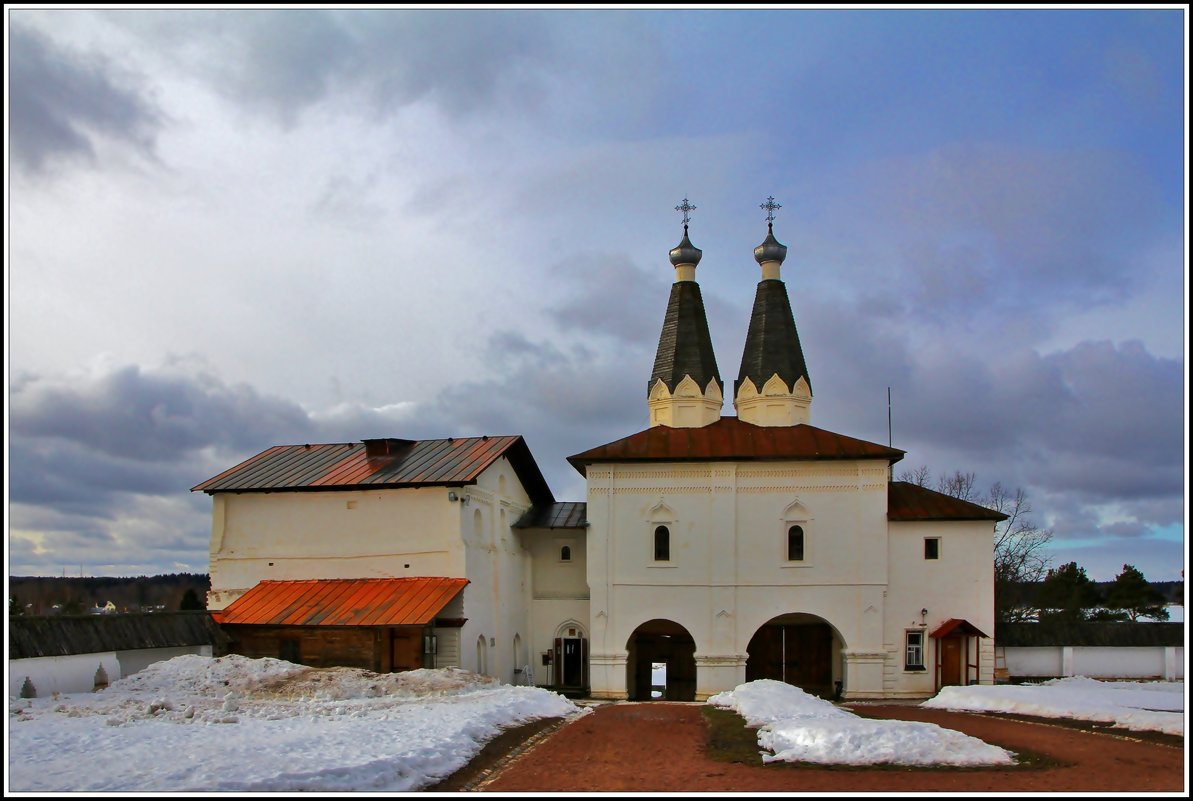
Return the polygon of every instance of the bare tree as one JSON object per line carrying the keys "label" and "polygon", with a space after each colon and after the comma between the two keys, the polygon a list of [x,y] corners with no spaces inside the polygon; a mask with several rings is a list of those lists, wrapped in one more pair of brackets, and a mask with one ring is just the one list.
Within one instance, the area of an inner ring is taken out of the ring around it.
{"label": "bare tree", "polygon": [[942,476],[938,479],[936,491],[962,500],[979,503],[981,498],[977,497],[976,482],[976,474],[972,472],[964,473],[958,469],[950,476]]}
{"label": "bare tree", "polygon": [[996,620],[1003,622],[1021,622],[1035,619],[1036,613],[1028,597],[1028,588],[1042,581],[1048,572],[1052,560],[1046,548],[1053,535],[1051,529],[1041,529],[1029,517],[1033,510],[1025,491],[1021,488],[1011,491],[996,482],[980,504],[1007,515],[1007,519],[996,525],[994,543]]}
{"label": "bare tree", "polygon": [[899,475],[897,480],[904,482],[913,484],[921,487],[928,488],[930,481],[930,473],[929,469],[926,465],[922,465],[912,470],[904,469]]}

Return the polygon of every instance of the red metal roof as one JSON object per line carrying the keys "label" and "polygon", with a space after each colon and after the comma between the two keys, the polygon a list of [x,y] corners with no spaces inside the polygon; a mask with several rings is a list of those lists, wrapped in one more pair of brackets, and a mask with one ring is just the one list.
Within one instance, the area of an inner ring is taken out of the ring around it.
{"label": "red metal roof", "polygon": [[1007,515],[994,510],[907,482],[894,481],[889,483],[888,496],[888,520],[897,521],[942,520],[982,520],[1001,521],[1007,519]]}
{"label": "red metal roof", "polygon": [[892,463],[903,458],[904,451],[834,433],[805,424],[790,426],[764,427],[744,422],[735,417],[723,417],[717,422],[699,428],[676,428],[658,425],[616,441],[570,457],[568,461],[583,475],[588,464],[603,462],[769,460],[883,459]]}
{"label": "red metal roof", "polygon": [[351,443],[275,446],[193,487],[191,491],[219,492],[305,491],[432,486],[456,486],[475,483],[478,476],[499,458],[507,457],[534,504],[553,503],[554,498],[522,436],[484,436],[428,440],[373,440]]}
{"label": "red metal roof", "polygon": [[470,582],[462,578],[420,577],[416,578],[261,581],[223,610],[218,620],[221,625],[236,624],[314,626],[381,626],[426,625]]}
{"label": "red metal roof", "polygon": [[931,638],[938,639],[954,636],[972,635],[984,638],[988,636],[982,632],[966,620],[956,618],[947,620],[943,623],[929,635]]}

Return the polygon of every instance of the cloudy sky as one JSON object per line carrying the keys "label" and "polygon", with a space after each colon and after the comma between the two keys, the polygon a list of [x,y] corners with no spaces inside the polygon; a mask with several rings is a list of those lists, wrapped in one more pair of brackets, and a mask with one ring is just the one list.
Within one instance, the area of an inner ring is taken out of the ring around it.
{"label": "cloudy sky", "polygon": [[776,236],[790,248],[784,271],[814,388],[813,425],[876,442],[887,442],[887,387],[892,388],[894,445],[909,452],[896,471],[926,465],[934,476],[961,470],[1029,492],[1035,521],[1054,530],[1054,562],[1077,560],[1095,579],[1110,579],[1128,562],[1154,580],[1178,579],[1184,566],[1187,476],[1184,10],[548,10],[9,10],[6,16],[9,574],[121,575],[206,570],[211,498],[188,488],[273,444],[523,433],[558,499],[583,500],[583,481],[563,458],[646,427],[646,387],[673,274],[666,255],[683,233],[676,205],[687,196],[697,207],[690,224],[720,372],[728,385],[736,377],[759,271],[751,251],[766,236],[764,199],[777,198]]}

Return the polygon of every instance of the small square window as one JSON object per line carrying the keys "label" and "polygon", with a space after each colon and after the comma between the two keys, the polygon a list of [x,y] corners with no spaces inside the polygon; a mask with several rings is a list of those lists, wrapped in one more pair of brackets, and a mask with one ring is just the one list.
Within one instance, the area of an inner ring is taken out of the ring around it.
{"label": "small square window", "polygon": [[906,636],[905,659],[905,669],[910,670],[924,670],[924,631],[907,631]]}
{"label": "small square window", "polygon": [[940,538],[925,538],[924,543],[924,558],[927,560],[936,560],[940,558]]}

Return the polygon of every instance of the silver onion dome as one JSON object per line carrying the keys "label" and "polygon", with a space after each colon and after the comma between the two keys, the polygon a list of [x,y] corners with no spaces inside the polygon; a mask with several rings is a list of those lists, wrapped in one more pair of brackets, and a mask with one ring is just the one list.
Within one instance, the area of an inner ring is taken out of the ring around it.
{"label": "silver onion dome", "polygon": [[695,265],[699,263],[702,255],[702,251],[691,243],[688,237],[686,224],[684,227],[684,235],[680,243],[669,252],[670,260],[673,266],[678,266],[684,264],[690,264]]}
{"label": "silver onion dome", "polygon": [[760,264],[772,261],[782,263],[786,256],[787,251],[787,247],[778,242],[773,235],[773,225],[768,222],[768,234],[764,242],[754,249],[755,260]]}

